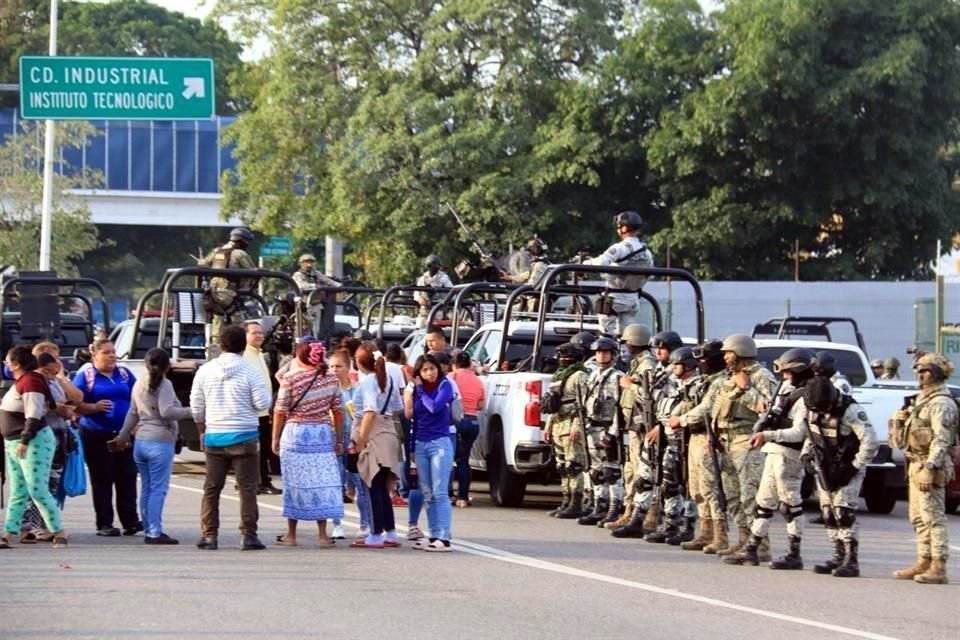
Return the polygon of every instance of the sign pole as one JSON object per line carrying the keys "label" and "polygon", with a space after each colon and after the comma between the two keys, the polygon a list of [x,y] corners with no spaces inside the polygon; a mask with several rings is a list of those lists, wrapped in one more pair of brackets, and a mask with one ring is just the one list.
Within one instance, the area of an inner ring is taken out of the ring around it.
{"label": "sign pole", "polygon": [[[45,125],[44,166],[42,200],[41,207],[41,221],[39,271],[50,271],[52,224],[52,204],[53,170],[55,147],[54,141],[55,135],[55,122],[51,119],[47,119]],[[58,22],[58,0],[50,0],[50,20],[49,55],[52,57],[57,55]]]}

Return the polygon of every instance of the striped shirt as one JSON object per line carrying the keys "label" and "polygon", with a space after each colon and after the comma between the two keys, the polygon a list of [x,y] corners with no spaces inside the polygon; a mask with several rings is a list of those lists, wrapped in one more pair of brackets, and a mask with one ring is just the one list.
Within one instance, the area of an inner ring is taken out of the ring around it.
{"label": "striped shirt", "polygon": [[[317,375],[316,370],[307,369],[288,374],[282,380],[275,411],[288,414],[287,421],[314,424],[331,424],[331,411],[343,411],[341,390],[338,378],[330,373]],[[292,412],[289,407],[297,403]]]}
{"label": "striped shirt", "polygon": [[245,360],[239,354],[223,353],[217,358],[201,366],[193,381],[190,397],[190,406],[195,422],[205,423],[204,446],[223,447],[244,442],[258,437],[259,413],[270,408],[271,393],[256,366]]}

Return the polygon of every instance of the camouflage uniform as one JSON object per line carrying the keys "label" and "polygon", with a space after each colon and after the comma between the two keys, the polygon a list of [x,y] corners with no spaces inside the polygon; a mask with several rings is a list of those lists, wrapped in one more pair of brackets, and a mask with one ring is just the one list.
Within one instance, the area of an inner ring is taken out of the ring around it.
{"label": "camouflage uniform", "polygon": [[[650,510],[656,496],[656,470],[658,453],[657,444],[647,444],[644,437],[649,430],[658,425],[637,425],[640,429],[634,433],[638,441],[639,453],[632,484],[634,510],[644,513]],[[651,385],[656,418],[658,423],[663,423],[669,414],[675,392],[673,379],[667,366],[658,363]],[[664,466],[664,480],[668,477],[667,469],[676,467],[674,458],[679,452],[668,444],[663,454],[661,462]],[[638,402],[644,401],[638,397]]]}
{"label": "camouflage uniform", "polygon": [[[319,287],[338,287],[343,286],[338,282],[330,278],[313,268],[306,270],[302,268],[292,274],[292,278],[299,287],[305,304],[308,299],[310,292]],[[323,307],[323,299],[316,298],[307,310],[304,320],[304,326],[300,328],[303,335],[312,332],[315,336],[320,334],[319,328]]]}
{"label": "camouflage uniform", "polygon": [[642,441],[642,433],[646,428],[638,424],[640,417],[638,409],[641,378],[646,371],[655,371],[657,367],[656,359],[649,350],[644,350],[634,356],[630,363],[626,376],[632,381],[633,385],[621,390],[620,402],[621,412],[627,418],[628,438],[628,458],[624,464],[624,483],[627,493],[624,501],[633,501],[635,493],[634,480],[639,463]]}
{"label": "camouflage uniform", "polygon": [[[424,286],[439,289],[448,289],[454,286],[449,276],[442,270],[438,270],[435,274],[431,274],[429,270],[417,278],[416,286]],[[419,306],[417,325],[418,328],[423,328],[432,303],[432,297],[430,292],[417,291],[414,296]]]}
{"label": "camouflage uniform", "polygon": [[[585,264],[624,266],[654,266],[653,255],[645,243],[634,236],[630,236],[609,247],[601,256],[585,261]],[[625,327],[634,322],[639,309],[639,298],[636,293],[626,292],[610,293],[614,315],[597,315],[605,335],[620,335]],[[630,291],[640,291],[647,280],[646,276],[605,274],[605,279],[610,289],[626,289]]]}
{"label": "camouflage uniform", "polygon": [[[228,324],[242,325],[246,317],[244,306],[237,298],[236,290],[251,290],[257,285],[254,279],[235,280],[219,277],[211,277],[209,284],[210,294],[215,301],[225,308],[230,308]],[[230,241],[198,261],[198,266],[226,269],[257,269],[256,264],[243,248]],[[207,358],[213,357],[219,350],[219,340],[226,318],[221,313],[211,313],[211,334],[207,344]]]}
{"label": "camouflage uniform", "polygon": [[708,483],[703,470],[708,467],[713,468],[708,448],[708,439],[706,431],[706,421],[701,414],[690,413],[709,395],[717,391],[726,373],[722,371],[708,376],[698,376],[696,386],[690,390],[690,399],[696,401],[690,406],[685,406],[676,414],[680,417],[681,425],[689,430],[690,436],[687,455],[688,473],[688,490],[696,505],[699,519],[714,520],[714,514],[711,508],[712,501],[707,498],[715,494],[716,485]]}
{"label": "camouflage uniform", "polygon": [[[547,271],[550,265],[546,257],[542,255],[540,256],[533,256],[527,265],[526,269],[517,273],[512,273],[508,278],[512,283],[536,285]],[[537,311],[539,298],[535,295],[529,295],[525,297],[525,306],[527,311],[532,312]]]}
{"label": "camouflage uniform", "polygon": [[[686,435],[682,430],[675,431],[666,426],[666,418],[660,428],[667,431],[667,445],[662,458],[662,482],[659,489],[664,499],[663,504],[664,523],[668,531],[680,529],[684,524],[684,518],[696,518],[696,509],[694,501],[685,499],[685,487],[683,481],[683,466],[686,462],[686,456],[684,451]],[[689,378],[682,381],[672,377],[672,384],[665,390],[663,400],[657,412],[666,417],[682,415],[698,404],[696,394],[702,386],[702,381],[698,371]]]}
{"label": "camouflage uniform", "polygon": [[612,364],[606,368],[593,370],[586,381],[586,392],[584,400],[588,422],[587,429],[587,444],[590,460],[589,480],[595,502],[623,501],[623,484],[619,460],[614,459],[615,452],[609,452],[603,445],[603,437],[608,434],[619,439],[616,414],[619,410],[620,378],[623,374],[614,368]]}
{"label": "camouflage uniform", "polygon": [[[549,428],[557,469],[561,479],[561,487],[565,502],[570,498],[581,495],[583,491],[583,473],[586,468],[586,454],[579,421],[577,401],[583,396],[586,387],[587,373],[583,368],[577,368],[562,381],[558,380],[553,383],[562,386],[562,397],[560,411],[550,416]],[[572,436],[575,432],[579,434],[575,440]]]}

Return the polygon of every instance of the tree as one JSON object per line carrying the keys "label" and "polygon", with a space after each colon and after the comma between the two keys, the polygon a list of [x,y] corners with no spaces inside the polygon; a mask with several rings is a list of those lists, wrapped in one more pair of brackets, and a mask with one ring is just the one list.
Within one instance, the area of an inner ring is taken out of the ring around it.
{"label": "tree", "polygon": [[[360,0],[346,4],[291,0],[277,6],[270,25],[272,54],[250,73],[249,80],[256,89],[251,108],[231,129],[239,161],[236,174],[224,178],[224,211],[241,215],[264,232],[291,226],[298,237],[339,236],[352,244],[351,260],[362,266],[367,280],[381,284],[409,278],[420,268],[416,257],[436,252],[451,259],[467,240],[449,216],[435,216],[450,204],[474,228],[484,243],[502,251],[509,240],[518,241],[565,219],[569,207],[546,196],[537,183],[545,169],[535,147],[542,141],[537,127],[554,112],[561,92],[596,65],[615,46],[614,27],[620,16],[619,2],[604,0],[569,0],[547,3],[531,0],[455,0],[440,4],[426,0]],[[220,12],[237,16],[258,15],[269,7],[261,1],[221,1]]]}
{"label": "tree", "polygon": [[[199,57],[214,59],[216,107],[219,114],[231,114],[243,109],[247,106],[231,92],[227,79],[242,72],[241,47],[230,39],[225,30],[209,19],[205,22],[170,11],[144,0],[115,0],[111,2],[79,2],[67,0],[61,3],[58,31],[58,54],[63,55],[94,56]],[[49,0],[5,0],[4,7],[0,8],[0,82],[16,83],[18,79],[18,60],[21,55],[45,55],[48,50],[49,26]],[[18,99],[15,93],[0,93],[0,106],[17,106]]]}
{"label": "tree", "polygon": [[[36,270],[38,250],[40,240],[43,154],[43,128],[34,123],[24,122],[18,135],[9,137],[0,147],[0,263],[14,265],[21,270]],[[67,190],[84,185],[98,184],[100,178],[93,173],[81,174],[72,172],[69,167],[63,167],[65,175],[54,175],[51,245],[51,268],[61,275],[77,275],[76,263],[87,252],[99,246],[97,231],[90,222],[90,214],[85,204],[70,195]],[[57,147],[78,149],[86,145],[88,137],[95,131],[89,124],[63,123],[57,129]]]}
{"label": "tree", "polygon": [[773,279],[790,277],[795,243],[807,261],[801,270],[805,279],[896,278],[921,276],[930,257],[923,249],[959,229],[957,201],[950,187],[955,171],[956,114],[960,112],[960,5],[954,0],[741,0],[728,3],[717,16],[716,50],[722,55],[723,68],[663,116],[647,140],[651,164],[659,175],[660,190],[670,208],[671,224],[654,238],[660,247],[669,242],[676,256],[704,277]]}

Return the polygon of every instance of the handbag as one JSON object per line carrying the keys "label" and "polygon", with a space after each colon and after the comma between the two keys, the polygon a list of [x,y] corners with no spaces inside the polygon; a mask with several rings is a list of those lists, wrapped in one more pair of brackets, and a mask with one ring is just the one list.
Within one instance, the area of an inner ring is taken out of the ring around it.
{"label": "handbag", "polygon": [[[77,432],[73,426],[66,427],[72,435],[76,445],[72,450],[68,449],[61,479],[61,486],[63,494],[67,497],[77,497],[85,494],[87,489],[87,481],[84,463],[83,444]],[[69,435],[67,440],[69,443],[71,439]]]}

